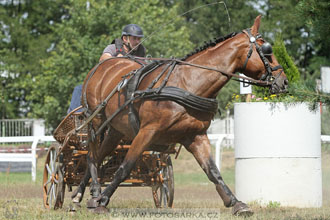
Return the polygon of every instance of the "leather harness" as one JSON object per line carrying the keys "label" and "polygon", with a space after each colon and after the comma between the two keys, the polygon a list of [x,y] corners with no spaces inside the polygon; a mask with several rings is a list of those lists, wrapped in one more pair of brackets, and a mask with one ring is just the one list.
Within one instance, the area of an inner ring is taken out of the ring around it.
{"label": "leather harness", "polygon": [[[96,135],[102,134],[103,130],[116,115],[128,106],[129,111],[128,115],[132,130],[135,136],[138,133],[140,125],[139,119],[136,111],[133,106],[134,101],[141,99],[148,99],[158,101],[166,101],[168,100],[176,102],[181,105],[199,111],[210,113],[214,115],[216,114],[218,107],[218,102],[216,99],[197,96],[189,92],[177,87],[166,86],[168,80],[176,65],[180,64],[194,66],[198,68],[208,69],[219,72],[225,75],[232,76],[243,79],[246,78],[212,68],[190,63],[176,59],[159,59],[153,60],[150,64],[146,65],[140,60],[146,60],[146,58],[136,57],[129,55],[120,58],[132,59],[136,62],[143,65],[140,69],[131,72],[122,77],[122,79],[111,93],[106,98],[103,102],[99,104],[93,112],[88,108],[86,96],[86,89],[88,82],[91,78],[100,64],[106,61],[107,59],[95,66],[88,78],[83,89],[83,100],[86,106],[85,113],[88,117],[87,122],[75,130],[78,131],[84,127],[88,123],[104,108],[111,97],[117,92],[123,90],[125,94],[125,101],[100,127],[96,132],[92,132]],[[264,55],[260,46],[256,43],[256,39],[261,38],[260,34],[254,37],[249,29],[242,31],[249,37],[250,43],[250,48],[243,68],[245,69],[248,61],[253,51],[253,44],[266,68],[266,74],[263,75],[260,80],[249,79],[251,84],[258,84],[262,86],[271,86],[277,77],[281,74],[283,70],[281,65],[271,68],[269,63]],[[146,76],[162,65],[163,69],[159,74],[148,86],[146,90],[138,90],[139,85]],[[152,88],[160,79],[165,74],[166,74],[160,86],[156,88]],[[272,72],[279,69],[282,69],[282,70],[276,77],[272,76]],[[115,57],[109,59],[117,59]]]}

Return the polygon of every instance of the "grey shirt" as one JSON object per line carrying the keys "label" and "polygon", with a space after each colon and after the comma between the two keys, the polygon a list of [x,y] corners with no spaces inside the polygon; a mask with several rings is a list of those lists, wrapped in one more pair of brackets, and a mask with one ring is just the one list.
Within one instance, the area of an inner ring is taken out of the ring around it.
{"label": "grey shirt", "polygon": [[115,44],[111,44],[109,45],[104,49],[102,54],[107,53],[108,53],[112,56],[116,56],[116,48]]}

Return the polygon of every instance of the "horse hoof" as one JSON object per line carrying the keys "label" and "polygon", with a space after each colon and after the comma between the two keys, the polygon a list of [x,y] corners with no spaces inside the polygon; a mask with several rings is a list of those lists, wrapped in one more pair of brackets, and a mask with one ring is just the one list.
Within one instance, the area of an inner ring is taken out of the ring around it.
{"label": "horse hoof", "polygon": [[94,209],[94,213],[99,214],[104,214],[109,213],[109,211],[106,207],[102,206],[100,206]]}
{"label": "horse hoof", "polygon": [[78,193],[75,195],[73,195],[72,200],[73,203],[80,203],[82,199],[82,193]]}
{"label": "horse hoof", "polygon": [[240,201],[238,202],[234,205],[232,209],[232,213],[233,215],[238,216],[249,217],[253,215],[253,211],[244,203]]}
{"label": "horse hoof", "polygon": [[99,206],[99,202],[98,201],[96,198],[93,198],[87,201],[87,208],[92,209],[97,208]]}

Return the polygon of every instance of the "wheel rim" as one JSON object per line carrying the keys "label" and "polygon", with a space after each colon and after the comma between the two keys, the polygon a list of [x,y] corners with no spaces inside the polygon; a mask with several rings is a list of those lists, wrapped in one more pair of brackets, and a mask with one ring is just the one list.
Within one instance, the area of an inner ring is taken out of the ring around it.
{"label": "wheel rim", "polygon": [[51,146],[48,152],[46,159],[44,168],[43,183],[43,191],[44,195],[43,197],[44,203],[44,207],[48,209],[52,209],[52,208],[56,209],[62,206],[63,198],[63,189],[64,187],[63,182],[63,178],[62,174],[60,170],[59,164],[57,161],[57,157],[58,151],[57,147],[53,146]]}
{"label": "wheel rim", "polygon": [[174,190],[173,171],[172,163],[171,162],[170,157],[168,157],[167,162],[167,166],[162,168],[159,174],[162,179],[163,179],[162,182],[156,185],[152,188],[154,200],[156,207],[159,208],[172,207],[173,205]]}

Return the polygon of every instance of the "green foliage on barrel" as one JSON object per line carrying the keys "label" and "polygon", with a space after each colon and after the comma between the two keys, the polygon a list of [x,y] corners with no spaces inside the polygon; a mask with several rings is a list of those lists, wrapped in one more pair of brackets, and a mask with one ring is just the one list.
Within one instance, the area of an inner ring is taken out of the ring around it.
{"label": "green foliage on barrel", "polygon": [[275,42],[273,48],[273,52],[277,60],[283,68],[285,72],[290,83],[298,82],[300,79],[300,73],[297,67],[294,63],[293,59],[291,57],[288,53],[285,46],[284,42],[281,36],[280,35],[276,37]]}

